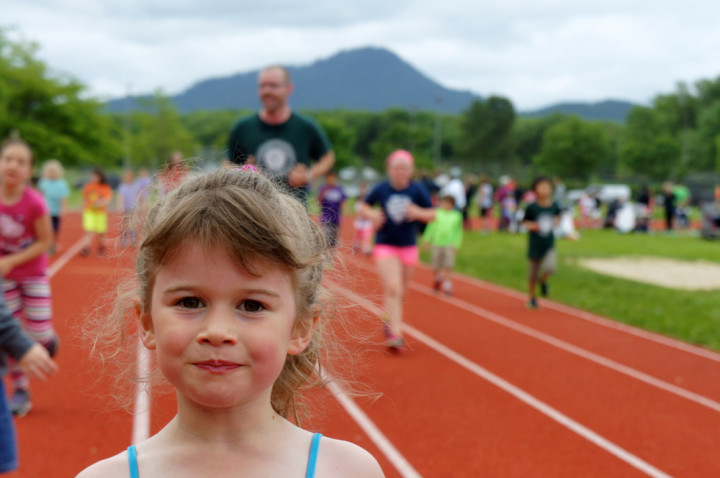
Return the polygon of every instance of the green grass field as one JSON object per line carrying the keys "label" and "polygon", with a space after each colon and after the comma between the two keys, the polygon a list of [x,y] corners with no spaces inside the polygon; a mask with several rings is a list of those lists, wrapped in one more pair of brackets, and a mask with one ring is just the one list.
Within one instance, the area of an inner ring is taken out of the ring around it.
{"label": "green grass field", "polygon": [[[559,257],[557,274],[551,279],[551,299],[626,323],[715,349],[720,351],[720,291],[695,292],[664,288],[616,278],[590,271],[577,265],[577,259],[625,256],[652,256],[685,260],[705,260],[720,263],[720,242],[709,242],[693,237],[654,235],[621,235],[611,231],[582,231],[582,239],[578,241],[559,240],[556,245]],[[484,236],[477,232],[470,232],[465,234],[465,242],[457,257],[456,271],[521,291],[526,291],[527,263],[525,257],[527,236],[523,235],[493,234]]]}

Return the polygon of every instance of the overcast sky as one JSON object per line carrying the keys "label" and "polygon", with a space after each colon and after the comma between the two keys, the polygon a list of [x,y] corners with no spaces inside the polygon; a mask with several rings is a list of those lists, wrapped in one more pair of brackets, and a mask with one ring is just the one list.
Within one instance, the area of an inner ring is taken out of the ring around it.
{"label": "overcast sky", "polygon": [[92,95],[105,98],[123,95],[131,84],[133,93],[145,93],[161,87],[168,93],[180,92],[199,80],[252,70],[274,62],[302,65],[344,49],[371,45],[389,48],[432,78],[448,87],[471,90],[482,95],[501,94],[510,97],[518,109],[527,110],[563,100],[593,101],[611,98],[647,103],[655,94],[672,90],[677,82],[720,77],[720,2],[712,0],[606,0],[602,1],[552,0],[355,0],[343,2],[317,2],[297,0],[3,0],[0,26],[16,26],[16,32],[41,44],[39,55],[56,71],[71,74],[87,85]]}

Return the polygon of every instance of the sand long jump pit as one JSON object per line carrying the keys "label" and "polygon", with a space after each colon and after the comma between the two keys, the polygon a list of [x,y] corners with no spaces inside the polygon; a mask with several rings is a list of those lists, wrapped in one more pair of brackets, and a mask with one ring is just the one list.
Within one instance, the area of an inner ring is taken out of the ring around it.
{"label": "sand long jump pit", "polygon": [[577,261],[579,265],[596,272],[620,278],[668,288],[698,291],[706,291],[720,289],[720,264],[708,261],[686,261],[654,257],[616,257],[608,258],[581,259]]}

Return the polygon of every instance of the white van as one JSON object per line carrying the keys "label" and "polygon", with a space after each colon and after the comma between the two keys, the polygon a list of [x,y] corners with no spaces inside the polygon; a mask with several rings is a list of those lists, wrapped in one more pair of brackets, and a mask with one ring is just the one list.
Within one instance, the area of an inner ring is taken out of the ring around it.
{"label": "white van", "polygon": [[609,204],[616,200],[630,200],[632,195],[630,187],[624,184],[591,184],[584,190],[590,195],[594,197],[596,195],[603,204]]}

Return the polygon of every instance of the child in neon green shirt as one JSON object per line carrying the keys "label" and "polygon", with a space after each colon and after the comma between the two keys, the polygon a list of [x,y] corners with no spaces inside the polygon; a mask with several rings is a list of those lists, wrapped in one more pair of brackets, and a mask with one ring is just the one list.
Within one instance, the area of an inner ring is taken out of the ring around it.
{"label": "child in neon green shirt", "polygon": [[429,223],[422,237],[422,242],[431,244],[431,266],[435,273],[434,289],[438,291],[442,290],[449,296],[452,292],[452,284],[449,276],[455,264],[455,254],[462,244],[463,232],[463,221],[462,214],[455,209],[455,200],[451,195],[446,195],[441,198],[440,206],[436,211],[436,219]]}

